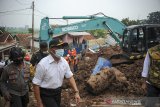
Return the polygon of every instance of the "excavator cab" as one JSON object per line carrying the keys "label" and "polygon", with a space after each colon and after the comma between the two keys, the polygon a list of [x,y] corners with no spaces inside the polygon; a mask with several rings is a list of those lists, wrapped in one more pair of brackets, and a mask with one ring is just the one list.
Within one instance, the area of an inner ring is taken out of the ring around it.
{"label": "excavator cab", "polygon": [[115,66],[121,64],[130,64],[134,62],[134,60],[139,59],[144,57],[148,49],[160,43],[160,25],[156,24],[147,24],[143,25],[134,25],[127,27],[124,31],[122,39],[122,48],[124,53],[122,54],[118,54],[111,56],[111,58],[110,59],[114,67]]}
{"label": "excavator cab", "polygon": [[143,25],[136,25],[130,26],[126,28],[123,35],[122,46],[124,52],[125,52],[130,56],[135,56],[135,60],[137,55],[141,55],[143,56],[149,48],[154,46],[160,43],[160,25],[156,24],[158,25],[152,24],[147,24]]}

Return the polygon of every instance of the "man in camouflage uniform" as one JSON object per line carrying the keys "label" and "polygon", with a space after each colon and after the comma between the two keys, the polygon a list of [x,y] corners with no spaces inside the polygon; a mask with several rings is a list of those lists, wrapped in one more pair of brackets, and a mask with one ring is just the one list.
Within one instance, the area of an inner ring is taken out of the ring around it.
{"label": "man in camouflage uniform", "polygon": [[17,47],[13,47],[10,52],[10,59],[12,62],[5,67],[0,79],[0,86],[2,91],[3,97],[4,95],[5,100],[10,102],[10,107],[27,107],[28,101],[29,103],[29,99],[28,90],[29,92],[28,84],[30,76],[29,68],[30,67],[26,65],[23,60],[25,55],[25,54],[22,50],[22,49]]}
{"label": "man in camouflage uniform", "polygon": [[142,85],[144,86],[141,88],[147,88],[147,101],[146,99],[145,107],[154,107],[158,100],[158,97],[160,97],[160,44],[158,45],[157,45],[149,49],[147,53],[146,57],[144,61],[144,65],[143,68],[142,77],[144,77],[146,81],[146,83]]}

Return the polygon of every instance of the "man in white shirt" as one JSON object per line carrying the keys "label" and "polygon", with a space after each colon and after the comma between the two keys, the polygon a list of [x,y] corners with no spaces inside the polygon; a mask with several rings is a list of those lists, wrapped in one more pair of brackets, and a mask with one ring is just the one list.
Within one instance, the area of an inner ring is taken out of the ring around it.
{"label": "man in white shirt", "polygon": [[145,78],[145,82],[142,86],[143,89],[147,89],[147,97],[145,105],[145,107],[154,107],[158,100],[158,97],[160,97],[160,45],[158,45],[154,47],[149,49],[147,53],[145,58],[144,63],[143,69],[142,76],[143,77]]}
{"label": "man in white shirt", "polygon": [[49,44],[49,55],[41,60],[38,64],[36,70],[35,77],[33,78],[34,90],[35,96],[37,101],[38,107],[60,107],[61,95],[61,88],[64,77],[68,79],[75,93],[75,95],[76,103],[78,104],[80,100],[79,92],[76,85],[75,81],[73,77],[73,73],[72,73],[68,64],[66,60],[62,57],[64,53],[64,49],[63,49],[67,44],[62,42],[60,39],[56,38],[57,39],[52,39]]}

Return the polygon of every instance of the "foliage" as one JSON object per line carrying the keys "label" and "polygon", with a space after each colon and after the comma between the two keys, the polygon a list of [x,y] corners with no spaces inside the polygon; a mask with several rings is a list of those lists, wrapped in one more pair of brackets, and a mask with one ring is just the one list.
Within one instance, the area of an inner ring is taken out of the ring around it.
{"label": "foliage", "polygon": [[147,23],[152,24],[160,24],[160,11],[156,11],[158,12],[153,12],[149,13],[149,15],[147,17]]}
{"label": "foliage", "polygon": [[88,32],[91,33],[94,37],[99,38],[104,38],[107,34],[108,32],[107,31],[102,29],[97,29],[99,30],[92,30]]}
{"label": "foliage", "polygon": [[0,29],[3,33],[5,31],[5,27],[1,27],[0,25]]}
{"label": "foliage", "polygon": [[128,18],[123,18],[121,22],[127,26],[140,24],[141,21],[139,20],[131,20]]}
{"label": "foliage", "polygon": [[31,33],[32,33],[32,28],[28,28],[28,32]]}

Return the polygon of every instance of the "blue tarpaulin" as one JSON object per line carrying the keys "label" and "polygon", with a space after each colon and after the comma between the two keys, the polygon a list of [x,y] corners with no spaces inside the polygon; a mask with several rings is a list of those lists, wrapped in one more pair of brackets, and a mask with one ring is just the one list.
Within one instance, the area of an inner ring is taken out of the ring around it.
{"label": "blue tarpaulin", "polygon": [[103,68],[110,67],[108,68],[112,67],[112,66],[111,62],[107,59],[100,57],[98,59],[95,67],[92,71],[92,75],[95,75],[100,72],[101,69]]}

